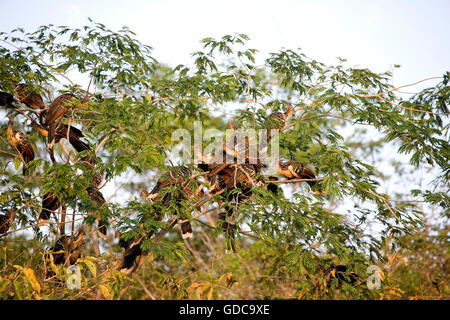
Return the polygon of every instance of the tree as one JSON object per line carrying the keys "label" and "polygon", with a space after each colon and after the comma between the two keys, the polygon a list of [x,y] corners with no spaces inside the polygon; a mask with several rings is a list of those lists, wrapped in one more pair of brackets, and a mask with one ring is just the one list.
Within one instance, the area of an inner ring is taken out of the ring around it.
{"label": "tree", "polygon": [[[441,224],[448,225],[448,194],[449,160],[448,129],[449,73],[396,88],[391,83],[392,72],[375,73],[365,68],[350,67],[339,57],[336,65],[327,65],[306,56],[299,50],[282,50],[271,54],[259,65],[257,50],[246,47],[248,37],[243,34],[227,35],[219,39],[202,39],[203,49],[192,54],[193,63],[170,68],[151,57],[151,48],[137,41],[133,32],[125,28],[116,32],[91,21],[91,25],[77,29],[47,25],[30,34],[19,28],[1,36],[0,86],[6,98],[0,122],[2,171],[0,206],[12,224],[0,239],[5,248],[0,295],[33,298],[44,296],[55,298],[80,296],[113,298],[141,296],[129,284],[138,281],[148,297],[179,298],[227,298],[232,294],[242,298],[284,297],[315,298],[369,298],[402,296],[397,282],[387,288],[371,291],[366,284],[370,265],[383,267],[405,242],[399,240],[422,230],[426,216],[437,211]],[[168,152],[180,142],[171,138],[180,127],[194,133],[193,122],[201,119],[203,130],[214,128],[224,131],[230,119],[240,128],[267,128],[269,115],[286,107],[292,105],[296,111],[281,128],[279,146],[281,157],[305,164],[315,174],[322,193],[298,179],[269,180],[274,173],[271,167],[256,174],[257,184],[241,184],[216,195],[206,191],[210,184],[203,171],[187,162],[193,173],[165,187],[171,195],[158,202],[139,195],[141,187],[152,188],[161,175],[171,169],[176,159]],[[17,94],[18,83],[24,83],[25,91],[40,95],[47,107],[63,93],[71,93],[51,128],[47,109],[33,106]],[[8,116],[14,119],[14,127],[25,132],[36,152],[35,160],[25,161],[6,139]],[[120,234],[120,245],[128,249],[134,240],[144,258],[134,274],[125,275],[117,269],[123,254],[114,238],[115,232]],[[224,255],[225,243],[230,239],[222,235],[224,219],[216,218],[232,209],[237,236],[237,253]],[[72,264],[82,267],[82,288],[77,294],[60,285]],[[197,236],[183,242],[173,227],[180,223],[179,218],[190,221]],[[195,182],[206,190],[204,197],[174,196],[175,192]],[[405,98],[400,89],[433,80],[435,85]],[[31,249],[29,262],[13,259],[22,248]],[[245,200],[233,205],[229,200],[240,192],[246,194]],[[49,223],[48,230],[38,221],[44,207]],[[105,240],[98,240],[98,230],[104,226],[109,232]],[[427,173],[425,187],[417,179],[417,172]],[[283,188],[275,193],[266,188],[269,183]],[[22,276],[23,282],[11,282],[8,275]],[[250,284],[261,289],[260,293],[249,290]],[[112,190],[110,197],[103,196],[108,187]],[[389,185],[396,187],[395,192],[387,193]],[[55,159],[49,156],[54,143]],[[21,166],[27,167],[27,175],[22,175]],[[389,157],[377,159],[382,153],[388,153]],[[375,275],[383,281],[383,271]]]}

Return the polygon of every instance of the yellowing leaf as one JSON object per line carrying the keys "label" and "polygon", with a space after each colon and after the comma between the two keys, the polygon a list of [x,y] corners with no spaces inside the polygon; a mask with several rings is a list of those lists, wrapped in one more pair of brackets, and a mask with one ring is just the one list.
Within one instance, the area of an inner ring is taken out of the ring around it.
{"label": "yellowing leaf", "polygon": [[394,253],[392,254],[391,254],[390,258],[387,264],[390,265],[391,265],[396,256],[396,254]]}
{"label": "yellowing leaf", "polygon": [[99,288],[101,292],[105,299],[111,299],[111,295],[107,286],[103,285],[98,285]]}
{"label": "yellowing leaf", "polygon": [[32,286],[33,290],[34,290],[39,293],[40,293],[41,287],[38,281],[37,280],[33,270],[30,268],[25,267],[24,269],[23,267],[23,272],[26,277],[30,282]]}
{"label": "yellowing leaf", "polygon": [[14,162],[15,170],[19,170],[21,162],[20,158],[19,157],[15,157],[14,160]]}
{"label": "yellowing leaf", "polygon": [[331,274],[334,279],[336,277],[335,273],[335,269],[333,269],[332,271],[331,269]]}
{"label": "yellowing leaf", "polygon": [[404,263],[405,266],[407,266],[407,264],[406,259],[405,261],[402,257],[398,257],[399,260]]}
{"label": "yellowing leaf", "polygon": [[89,257],[87,257],[83,259],[79,259],[78,262],[82,262],[83,263],[87,266],[94,278],[96,277],[96,266],[94,262],[96,260]]}
{"label": "yellowing leaf", "polygon": [[189,291],[190,291],[200,286],[200,284],[195,282],[191,284],[187,289]]}
{"label": "yellowing leaf", "polygon": [[200,286],[195,290],[197,291],[195,291],[198,298],[199,299],[201,299],[202,289],[202,287]]}
{"label": "yellowing leaf", "polygon": [[210,300],[212,299],[213,290],[212,286],[211,286],[209,291],[207,295],[207,299]]}

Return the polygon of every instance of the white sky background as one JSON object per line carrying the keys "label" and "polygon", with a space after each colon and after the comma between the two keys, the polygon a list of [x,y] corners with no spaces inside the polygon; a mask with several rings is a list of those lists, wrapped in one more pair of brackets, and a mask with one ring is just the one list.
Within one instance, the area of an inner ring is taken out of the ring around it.
{"label": "white sky background", "polygon": [[17,27],[22,27],[27,31],[34,31],[38,26],[46,24],[65,25],[76,27],[88,24],[87,16],[115,30],[127,25],[142,42],[153,47],[155,59],[172,65],[185,64],[191,61],[190,54],[200,48],[199,40],[206,37],[217,37],[235,32],[246,33],[252,40],[249,46],[259,50],[261,59],[266,58],[266,53],[276,51],[283,47],[292,49],[301,48],[306,55],[326,63],[334,63],[337,56],[347,58],[350,65],[368,67],[378,72],[389,70],[395,63],[403,66],[394,72],[394,85],[405,84],[428,77],[441,75],[450,68],[450,0],[408,1],[403,0],[387,1],[291,1],[287,0],[269,1],[197,1],[193,0],[139,1],[92,0],[88,1],[51,1],[47,0],[31,1],[12,1],[0,0],[0,10],[3,14],[0,23],[0,31],[8,32]]}
{"label": "white sky background", "polygon": [[[168,0],[164,1],[123,1],[110,0],[70,1],[28,0],[14,1],[0,0],[0,11],[2,15],[0,22],[0,31],[8,32],[19,26],[30,32],[42,25],[49,24],[77,27],[89,24],[88,17],[114,30],[126,26],[136,33],[140,41],[154,48],[153,55],[158,61],[173,66],[192,62],[190,54],[202,48],[199,41],[206,37],[218,37],[236,32],[248,34],[251,39],[248,47],[258,49],[260,62],[267,57],[267,53],[277,51],[282,48],[291,49],[302,48],[303,54],[325,63],[335,63],[338,56],[347,59],[350,66],[367,67],[376,72],[390,70],[394,64],[401,64],[402,68],[394,70],[394,85],[403,85],[433,76],[440,76],[450,69],[450,0],[414,1],[410,0],[380,1],[357,0],[351,1],[296,1],[292,0],[262,1],[233,0],[221,1]],[[415,91],[432,85],[436,82],[428,82],[406,90]],[[110,190],[105,191],[106,198]]]}

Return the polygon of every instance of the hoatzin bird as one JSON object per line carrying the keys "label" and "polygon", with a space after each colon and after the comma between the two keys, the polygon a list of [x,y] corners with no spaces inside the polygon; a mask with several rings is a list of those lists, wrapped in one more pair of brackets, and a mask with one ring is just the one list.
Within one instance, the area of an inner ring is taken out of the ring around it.
{"label": "hoatzin bird", "polygon": [[[154,210],[153,215],[153,220],[160,221],[162,218],[162,207],[171,207],[173,204],[177,215],[181,223],[182,238],[186,238],[192,236],[192,228],[188,219],[181,217],[181,201],[193,197],[197,198],[203,195],[202,189],[198,185],[193,186],[189,184],[192,171],[189,167],[177,166],[164,173],[149,194],[144,187],[140,193],[144,198],[152,202]],[[148,253],[142,250],[141,245],[145,239],[150,239],[154,234],[153,230],[136,239],[131,239],[126,241],[120,237],[119,246],[125,249],[120,269],[122,272],[127,273],[138,266],[138,258]],[[171,186],[175,186],[172,188],[167,188]]]}
{"label": "hoatzin bird", "polygon": [[[222,145],[222,158],[221,156],[222,163],[218,165],[215,163],[208,163],[208,167],[210,172],[209,177],[214,176],[228,167],[233,163],[246,164],[250,164],[255,166],[259,170],[267,166],[261,161],[260,157],[259,150],[257,150],[257,142],[252,140],[251,142],[248,136],[244,137],[243,141],[239,141],[237,134],[232,136],[232,141],[224,141]],[[236,130],[237,129],[234,123],[230,120],[228,127],[229,129]],[[252,151],[253,146],[255,148]]]}
{"label": "hoatzin bird", "polygon": [[0,107],[13,108],[15,108],[14,104],[15,100],[14,101],[14,96],[8,93],[0,91]]}
{"label": "hoatzin bird", "polygon": [[16,97],[22,102],[28,106],[35,109],[43,109],[46,107],[41,96],[37,93],[30,89],[28,85],[26,84],[17,84],[13,81],[12,83]]}
{"label": "hoatzin bird", "polygon": [[83,240],[85,233],[82,227],[74,236],[63,235],[56,240],[54,246],[49,249],[48,253],[53,255],[53,261],[56,265],[60,264],[69,265],[75,264],[76,260],[81,257],[81,248],[84,242]]}
{"label": "hoatzin bird", "polygon": [[[94,188],[89,187],[86,191],[87,191],[90,199],[95,202],[99,209],[100,208],[105,208],[106,201],[104,198],[102,193],[98,190]],[[106,222],[99,217],[97,218],[98,224],[98,230],[102,238],[106,238],[107,234],[107,229]]]}
{"label": "hoatzin bird", "polygon": [[7,214],[0,215],[0,236],[6,233],[9,229],[13,221],[16,211],[12,209],[8,209],[6,213]]}
{"label": "hoatzin bird", "polygon": [[[235,251],[235,231],[237,228],[234,222],[234,208],[243,202],[249,199],[251,195],[251,190],[253,186],[260,185],[262,182],[258,174],[260,169],[257,165],[251,164],[231,164],[225,166],[218,164],[211,164],[199,163],[198,166],[201,170],[213,172],[205,177],[207,183],[211,186],[209,191],[211,195],[222,193],[226,193],[221,196],[222,200],[219,200],[219,203],[224,205],[224,212],[218,213],[218,226],[223,230],[226,240],[226,245],[227,251]],[[240,192],[235,192],[236,188]]]}
{"label": "hoatzin bird", "polygon": [[52,193],[50,192],[49,192],[42,196],[42,208],[38,218],[38,224],[41,225],[46,223],[50,220],[50,216],[52,212],[56,211],[59,207],[60,206],[58,197]]}
{"label": "hoatzin bird", "polygon": [[[70,93],[65,93],[55,98],[49,106],[43,122],[45,126],[48,131],[47,142],[48,140],[47,146],[51,157],[54,162],[53,147],[56,142],[56,136],[58,131],[65,131],[60,126],[61,120],[66,113],[72,108],[72,104],[78,99],[74,94]],[[73,144],[74,148],[79,152],[85,150],[87,150],[85,145],[79,145]],[[80,131],[77,128],[78,132],[73,133],[79,137],[75,141],[80,141],[79,139],[82,135]],[[82,99],[81,103],[86,103],[89,99],[87,95]],[[66,131],[67,133],[67,126]],[[76,149],[79,148],[80,150]]]}
{"label": "hoatzin bird", "polygon": [[[169,190],[164,196],[163,201],[163,205],[167,206],[168,201],[173,200],[183,200],[187,198],[186,196],[194,196],[194,192],[188,187],[182,185],[186,183],[189,179],[193,172],[190,168],[183,166],[177,166],[164,173],[157,182],[155,186],[151,191],[145,198],[151,201],[157,198],[161,190],[166,187],[175,184],[183,186],[181,192],[177,195],[173,195]],[[187,238],[192,237],[192,228],[190,222],[186,219],[182,219],[181,224],[182,238]]]}
{"label": "hoatzin bird", "polygon": [[292,105],[287,105],[289,106],[285,107],[285,112],[274,112],[270,114],[267,118],[267,121],[268,129],[276,129],[280,130],[284,128],[285,127],[287,122],[291,116],[295,113],[295,110]]}
{"label": "hoatzin bird", "polygon": [[[58,143],[62,139],[67,139],[67,133],[69,130],[69,142],[74,148],[77,152],[81,152],[85,150],[91,150],[91,147],[86,143],[80,140],[84,136],[82,132],[78,129],[70,125],[70,129],[68,130],[69,127],[65,124],[59,123],[55,130],[54,139],[55,143]],[[37,123],[33,123],[32,126],[35,129],[42,135],[47,138],[50,132],[42,126],[38,125]]]}
{"label": "hoatzin bird", "polygon": [[224,212],[220,212],[218,215],[218,222],[224,233],[226,240],[226,248],[227,252],[236,252],[235,237],[235,231],[237,227],[234,220],[235,220],[234,210],[241,204],[246,201],[251,197],[252,193],[251,189],[255,186],[261,185],[263,183],[262,179],[258,176],[260,168],[256,165],[250,164],[234,164],[229,167],[232,171],[231,176],[224,172],[226,175],[221,174],[222,178],[226,183],[226,189],[230,191],[238,189],[240,192],[230,192],[226,197]]}
{"label": "hoatzin bird", "polygon": [[66,93],[59,96],[52,101],[45,116],[44,124],[48,131],[48,136],[47,134],[48,142],[48,149],[51,157],[54,162],[53,148],[56,141],[56,130],[60,123],[61,118],[70,110],[70,103],[78,98],[70,93]]}
{"label": "hoatzin bird", "polygon": [[349,284],[352,284],[356,282],[359,278],[358,274],[354,272],[347,272],[347,266],[343,265],[339,265],[335,266],[333,265],[325,271],[327,284],[327,287],[330,288],[332,283],[333,278],[336,278],[338,282],[336,289],[340,289],[342,285],[343,281]]}
{"label": "hoatzin bird", "polygon": [[[283,163],[281,162],[278,163],[278,167],[277,169],[278,173],[289,179],[316,179],[316,176],[312,170],[307,167],[303,163],[296,161],[287,161]],[[318,181],[306,181],[311,188],[315,187]],[[320,189],[314,191],[314,193],[319,194],[325,193]]]}
{"label": "hoatzin bird", "polygon": [[13,118],[10,116],[7,131],[7,136],[10,146],[19,152],[22,161],[23,161],[24,165],[23,170],[23,175],[27,175],[27,171],[25,167],[28,162],[34,160],[35,156],[35,152],[31,143],[28,139],[25,134],[20,131],[13,130]]}
{"label": "hoatzin bird", "polygon": [[[61,202],[57,196],[50,192],[49,192],[42,197],[42,208],[39,215],[38,220],[38,225],[46,224],[50,219],[51,213],[57,210],[61,206]],[[93,188],[86,188],[90,199],[100,208],[102,208],[106,202],[101,192]],[[106,223],[99,217],[97,218],[98,224],[98,229],[102,238],[105,238],[107,234]]]}
{"label": "hoatzin bird", "polygon": [[[63,235],[56,240],[54,245],[45,252],[44,257],[49,263],[53,260],[54,265],[60,265],[69,266],[75,264],[76,262],[81,256],[82,245],[84,244],[84,240],[85,232],[83,228],[82,228],[72,236]],[[45,275],[47,279],[55,276],[54,271],[50,268]],[[62,285],[64,284],[61,281],[57,280],[57,284]]]}

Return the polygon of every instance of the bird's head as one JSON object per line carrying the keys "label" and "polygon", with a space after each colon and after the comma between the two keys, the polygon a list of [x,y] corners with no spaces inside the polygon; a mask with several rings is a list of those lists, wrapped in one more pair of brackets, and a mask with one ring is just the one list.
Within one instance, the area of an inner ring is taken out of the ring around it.
{"label": "bird's head", "polygon": [[290,116],[294,114],[295,112],[295,108],[291,105],[289,105],[285,107],[285,115],[289,117]]}

